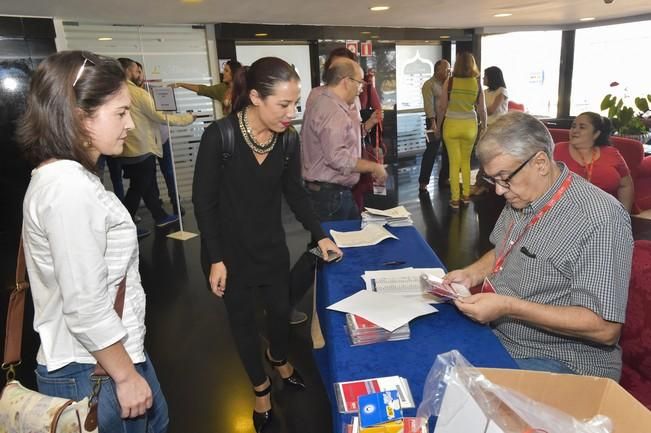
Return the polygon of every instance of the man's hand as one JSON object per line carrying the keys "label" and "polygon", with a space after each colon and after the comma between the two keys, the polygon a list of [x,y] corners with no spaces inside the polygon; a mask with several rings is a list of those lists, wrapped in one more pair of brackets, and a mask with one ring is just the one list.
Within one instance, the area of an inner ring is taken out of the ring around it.
{"label": "man's hand", "polygon": [[479,293],[468,297],[455,300],[454,303],[461,312],[473,320],[483,324],[489,323],[502,317],[508,315],[510,306],[511,298],[507,296],[490,293]]}
{"label": "man's hand", "polygon": [[460,284],[468,288],[474,287],[474,279],[471,274],[467,269],[459,269],[450,272],[443,277],[444,282],[449,284],[454,283]]}
{"label": "man's hand", "polygon": [[372,174],[373,178],[379,183],[382,184],[384,183],[387,177],[387,173],[384,165],[383,164],[375,163],[374,170],[373,168]]}
{"label": "man's hand", "polygon": [[212,291],[216,296],[221,297],[224,295],[225,290],[226,286],[227,274],[227,270],[223,262],[214,263],[211,265],[209,279],[210,287]]}

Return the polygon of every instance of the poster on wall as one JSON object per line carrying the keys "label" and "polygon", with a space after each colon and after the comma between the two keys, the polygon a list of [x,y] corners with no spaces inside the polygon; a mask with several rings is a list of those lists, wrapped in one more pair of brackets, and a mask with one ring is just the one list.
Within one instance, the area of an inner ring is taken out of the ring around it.
{"label": "poster on wall", "polygon": [[352,52],[353,54],[358,55],[359,51],[358,50],[358,45],[359,41],[355,40],[347,40],[346,43],[346,48]]}

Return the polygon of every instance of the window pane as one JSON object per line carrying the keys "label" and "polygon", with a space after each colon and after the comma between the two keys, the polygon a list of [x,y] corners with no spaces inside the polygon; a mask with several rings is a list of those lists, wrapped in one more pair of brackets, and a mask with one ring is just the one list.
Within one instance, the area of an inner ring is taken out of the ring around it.
{"label": "window pane", "polygon": [[562,31],[531,31],[529,32],[516,32],[482,37],[482,76],[485,68],[495,66],[499,67],[503,72],[509,95],[510,100],[524,105],[527,112],[535,115],[556,117],[557,111],[560,55]]}
{"label": "window pane", "polygon": [[[638,22],[582,29],[576,30],[574,64],[570,114],[577,115],[585,111],[592,111],[603,114],[600,110],[600,103],[604,96],[609,93],[619,97],[624,97],[627,105],[633,106],[633,98],[651,93],[651,58],[648,54],[648,48],[651,44],[651,35],[649,31],[651,21]],[[620,83],[614,87],[609,86],[614,82]]]}

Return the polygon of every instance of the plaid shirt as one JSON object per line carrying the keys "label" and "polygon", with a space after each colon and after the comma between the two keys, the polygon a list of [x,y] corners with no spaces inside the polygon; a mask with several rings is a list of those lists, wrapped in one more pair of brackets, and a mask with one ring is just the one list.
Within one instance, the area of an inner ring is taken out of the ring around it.
{"label": "plaid shirt", "polygon": [[[513,248],[508,256],[501,272],[490,277],[497,293],[541,304],[560,306],[580,306],[589,309],[605,320],[624,324],[627,301],[633,244],[630,217],[618,201],[575,174],[568,189],[557,203],[534,225],[529,229]],[[514,358],[544,357],[561,361],[579,374],[608,377],[618,380],[621,372],[621,349],[619,345],[608,346],[574,337],[564,336],[534,326],[524,321],[504,317],[491,323],[496,334]],[[497,257],[503,253],[505,244],[517,239],[526,225],[549,200],[570,173],[565,165],[559,164],[562,170],[561,176],[544,195],[521,211],[505,206],[490,237]],[[511,227],[509,238],[505,239]]]}

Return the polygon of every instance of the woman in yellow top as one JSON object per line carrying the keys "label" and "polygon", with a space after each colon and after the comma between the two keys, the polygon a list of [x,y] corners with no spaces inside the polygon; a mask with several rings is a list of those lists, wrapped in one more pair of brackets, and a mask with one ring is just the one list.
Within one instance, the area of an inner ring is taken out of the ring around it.
{"label": "woman in yellow top", "polygon": [[222,106],[222,112],[224,116],[228,115],[230,113],[232,104],[231,98],[232,88],[232,81],[233,77],[237,71],[242,65],[237,60],[230,60],[224,64],[223,78],[222,82],[211,86],[196,84],[185,83],[181,82],[173,83],[168,87],[176,88],[181,87],[196,93],[201,96],[206,96],[211,98],[220,102]]}
{"label": "woman in yellow top", "polygon": [[[463,52],[457,55],[452,76],[442,85],[448,92],[443,92],[437,106],[437,119],[439,119],[439,131],[445,116],[445,121],[442,126],[443,138],[449,157],[449,174],[451,194],[450,206],[454,209],[458,209],[461,203],[469,203],[470,189],[470,163],[472,151],[478,132],[478,125],[482,132],[485,128],[487,115],[483,92],[479,80],[480,73],[473,55],[468,52]],[[459,172],[462,172],[462,196],[459,185]]]}

